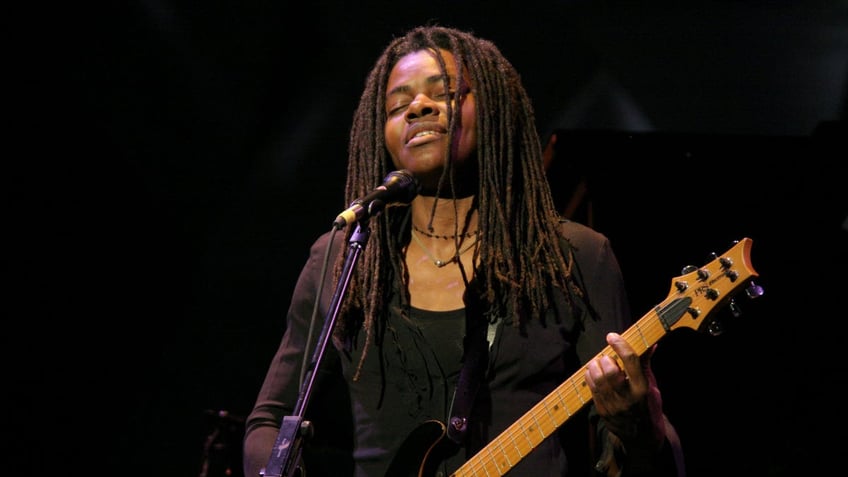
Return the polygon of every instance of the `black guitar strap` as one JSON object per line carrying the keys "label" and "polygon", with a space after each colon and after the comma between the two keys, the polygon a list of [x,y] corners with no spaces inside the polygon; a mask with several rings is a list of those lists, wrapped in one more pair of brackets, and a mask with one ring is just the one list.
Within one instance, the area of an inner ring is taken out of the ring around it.
{"label": "black guitar strap", "polygon": [[486,323],[479,315],[475,315],[475,307],[466,307],[466,332],[463,341],[464,350],[463,363],[458,379],[451,407],[450,417],[447,428],[447,436],[458,445],[463,442],[468,429],[468,424],[473,403],[482,378],[488,366],[488,350],[494,340],[496,330],[498,323],[491,323],[486,327],[479,324]]}

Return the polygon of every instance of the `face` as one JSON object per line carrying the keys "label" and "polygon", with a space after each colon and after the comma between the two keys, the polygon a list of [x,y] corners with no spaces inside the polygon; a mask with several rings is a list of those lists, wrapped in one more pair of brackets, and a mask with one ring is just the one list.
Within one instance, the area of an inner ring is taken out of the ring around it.
{"label": "face", "polygon": [[[387,84],[386,107],[387,118],[384,129],[386,146],[396,169],[409,169],[417,178],[421,186],[421,195],[434,192],[446,162],[451,159],[458,178],[457,183],[476,186],[476,112],[474,96],[467,87],[463,88],[456,84],[456,70],[453,54],[445,50],[439,50],[445,61],[450,84],[443,84],[440,69],[433,50],[420,50],[402,57],[391,70]],[[448,101],[452,101],[452,108],[461,107],[461,123],[457,129],[453,155],[449,152]]]}

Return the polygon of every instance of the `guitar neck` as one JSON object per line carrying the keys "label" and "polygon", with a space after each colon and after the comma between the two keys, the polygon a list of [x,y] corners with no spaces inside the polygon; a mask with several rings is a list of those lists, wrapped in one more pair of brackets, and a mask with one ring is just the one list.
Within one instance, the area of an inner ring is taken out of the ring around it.
{"label": "guitar neck", "polygon": [[[584,365],[533,407],[452,474],[453,477],[502,476],[573,416],[591,402],[592,396],[585,379],[586,366]],[[640,356],[667,334],[659,315],[655,311],[644,316],[621,335]],[[609,356],[614,358],[622,364],[610,346],[606,346],[596,357]]]}
{"label": "guitar neck", "polygon": [[[749,279],[758,275],[751,265],[750,257],[752,242],[751,238],[744,238],[723,254],[701,268],[687,267],[688,273],[673,279],[668,296],[629,328],[621,335],[640,357],[668,333],[678,328],[703,329],[707,318],[718,306],[726,304],[733,295],[747,284]],[[473,476],[503,476],[570,418],[592,401],[592,396],[584,377],[587,369],[584,365],[463,465],[454,473],[452,477]],[[608,356],[614,358],[620,366],[624,365],[611,347],[607,346],[595,357]],[[756,298],[763,293],[762,288],[751,285],[748,291],[749,298]]]}

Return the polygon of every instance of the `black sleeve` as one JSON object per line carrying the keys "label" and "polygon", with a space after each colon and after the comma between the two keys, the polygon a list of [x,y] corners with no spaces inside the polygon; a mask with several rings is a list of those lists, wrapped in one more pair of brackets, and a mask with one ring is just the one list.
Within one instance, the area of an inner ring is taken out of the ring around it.
{"label": "black sleeve", "polygon": [[[283,418],[293,413],[299,396],[301,367],[323,266],[330,233],[319,238],[311,247],[309,257],[298,278],[287,313],[284,333],[277,351],[270,364],[254,406],[246,420],[243,447],[243,469],[246,477],[257,477],[268,462]],[[345,383],[341,374],[338,355],[333,347],[329,346],[320,370],[316,375],[316,384],[304,419],[313,423],[314,436],[304,443],[304,459],[308,467],[322,468],[327,464],[342,464],[342,459],[337,453],[345,453],[350,437],[350,405],[342,398],[348,395],[344,389]],[[328,277],[324,283],[323,305],[319,311],[318,322],[313,328],[312,347],[317,342],[325,315],[326,298],[332,296],[334,284]],[[309,475],[334,475],[317,470]],[[341,249],[335,246],[333,254]],[[319,408],[327,412],[317,412]],[[311,354],[305,358],[311,359]]]}

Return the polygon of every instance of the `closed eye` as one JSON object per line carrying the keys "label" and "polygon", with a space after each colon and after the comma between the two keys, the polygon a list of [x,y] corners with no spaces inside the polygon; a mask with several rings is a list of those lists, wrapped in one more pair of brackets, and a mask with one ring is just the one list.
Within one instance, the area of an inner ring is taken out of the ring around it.
{"label": "closed eye", "polygon": [[402,112],[408,108],[408,103],[402,103],[404,104],[399,104],[396,106],[388,110],[387,113],[389,116],[393,116],[398,114]]}

